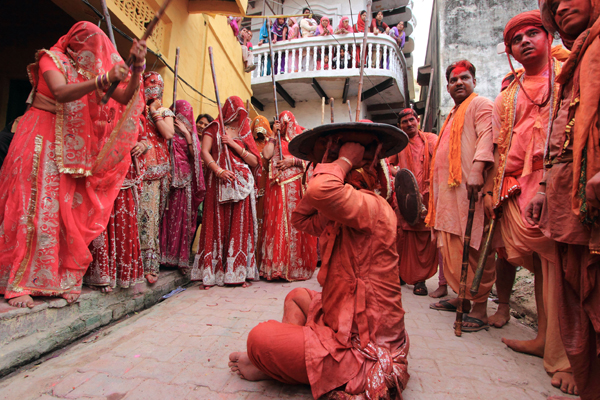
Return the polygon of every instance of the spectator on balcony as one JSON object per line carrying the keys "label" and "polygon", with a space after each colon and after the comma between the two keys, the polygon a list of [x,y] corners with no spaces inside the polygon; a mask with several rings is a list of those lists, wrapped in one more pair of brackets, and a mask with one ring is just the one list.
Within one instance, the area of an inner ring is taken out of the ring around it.
{"label": "spectator on balcony", "polygon": [[334,34],[344,34],[353,33],[353,29],[350,25],[349,17],[342,17],[339,24],[337,29],[335,30]]}
{"label": "spectator on balcony", "polygon": [[300,26],[297,21],[298,20],[294,17],[290,17],[288,20],[288,28],[289,26],[288,35],[288,40],[291,40],[301,38]]}
{"label": "spectator on balcony", "polygon": [[333,34],[333,28],[331,27],[329,18],[325,17],[321,17],[320,23],[315,32],[315,36],[325,36]]}
{"label": "spectator on balcony", "polygon": [[259,41],[257,45],[260,46],[266,42],[267,42],[267,44],[270,39],[269,31],[270,31],[271,22],[269,18],[265,18],[263,25],[260,30],[259,35]]}
{"label": "spectator on balcony", "polygon": [[311,10],[308,8],[304,8],[303,11],[304,16],[300,23],[301,34],[303,38],[315,36],[315,32],[317,28],[318,24],[311,16]]}
{"label": "spectator on balcony", "polygon": [[[351,57],[349,53],[347,60],[346,57],[346,51],[345,47],[340,47],[339,57],[340,61],[340,64],[339,69],[342,69],[351,68]],[[334,50],[334,56],[332,60],[332,69],[337,69],[337,60],[338,58]]]}
{"label": "spectator on balcony", "polygon": [[[272,43],[274,44],[280,41],[286,40],[289,28],[284,18],[277,18],[273,24],[271,31],[272,37]],[[279,54],[274,54],[274,60],[275,66],[279,65],[279,69],[282,74],[285,69],[285,54],[282,54],[280,63],[278,62]],[[278,72],[277,68],[274,68],[276,75]]]}
{"label": "spectator on balcony", "polygon": [[234,34],[234,36],[238,37],[240,32],[239,29],[239,24],[241,21],[241,17],[237,17],[229,16],[228,18],[228,22]]}
{"label": "spectator on balcony", "polygon": [[383,12],[379,11],[376,16],[376,18],[372,20],[371,26],[369,31],[377,35],[377,34],[382,33],[389,34],[390,30],[389,26],[384,22],[383,21]]}
{"label": "spectator on balcony", "polygon": [[395,28],[394,26],[390,31],[389,35],[396,40],[396,41],[398,45],[402,50],[405,45],[406,35],[406,34],[404,30],[405,28],[405,23],[402,21],[400,21]]}
{"label": "spectator on balcony", "polygon": [[356,24],[354,24],[352,28],[354,33],[363,32],[365,31],[365,24],[367,16],[367,11],[363,10],[359,13],[359,17]]}
{"label": "spectator on balcony", "polygon": [[[325,69],[325,70],[329,69],[329,54],[326,52],[323,58],[323,69]],[[320,54],[317,58],[317,70],[320,70],[322,65],[321,61],[321,57]]]}
{"label": "spectator on balcony", "polygon": [[242,55],[245,67],[245,72],[250,72],[256,69],[256,65],[254,63],[254,59],[253,54],[251,50],[251,45],[250,41],[252,36],[251,30],[250,32],[247,28],[242,28],[241,32],[237,37],[242,49]]}

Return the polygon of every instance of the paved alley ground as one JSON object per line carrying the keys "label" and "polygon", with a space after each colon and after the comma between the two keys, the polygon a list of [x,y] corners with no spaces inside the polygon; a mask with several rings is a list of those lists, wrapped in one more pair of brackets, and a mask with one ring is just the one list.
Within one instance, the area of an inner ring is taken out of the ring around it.
{"label": "paved alley ground", "polygon": [[[128,400],[135,399],[311,399],[310,388],[302,386],[288,386],[274,382],[249,382],[241,380],[226,367],[230,351],[244,350],[247,333],[259,322],[282,317],[283,298],[294,287],[304,287],[320,290],[315,276],[309,282],[289,283],[259,281],[249,288],[214,288],[203,292],[195,286],[147,310],[89,336],[67,348],[56,352],[38,366],[31,366],[0,380],[0,398],[13,400],[90,399]],[[409,370],[411,377],[403,394],[405,400],[478,399],[542,400],[551,395],[559,395],[560,391],[552,387],[541,359],[512,352],[499,340],[504,336],[523,339],[535,337],[534,331],[514,320],[501,330],[491,328],[489,332],[467,333],[460,338],[454,336],[452,324],[456,314],[429,310],[430,297],[417,297],[412,294],[412,287],[403,286],[403,304],[406,311],[406,328],[410,337]],[[428,284],[430,291],[435,289],[438,279],[431,279]]]}

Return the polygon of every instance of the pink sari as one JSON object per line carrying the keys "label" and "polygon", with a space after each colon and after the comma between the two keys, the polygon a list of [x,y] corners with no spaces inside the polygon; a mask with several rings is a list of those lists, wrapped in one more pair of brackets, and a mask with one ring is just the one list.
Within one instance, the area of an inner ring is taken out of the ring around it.
{"label": "pink sari", "polygon": [[168,198],[168,205],[163,214],[160,232],[160,243],[161,263],[182,268],[190,268],[190,251],[195,232],[198,207],[204,198],[206,191],[202,169],[200,155],[201,150],[195,125],[192,106],[186,100],[177,100],[175,111],[177,120],[182,121],[186,126],[192,137],[193,149],[193,154],[190,154],[186,140],[182,133],[176,128],[172,143],[172,152],[171,156],[172,168],[172,175],[171,188]]}
{"label": "pink sari", "polygon": [[[56,103],[56,114],[33,107],[28,110],[19,124],[0,175],[0,291],[7,299],[25,295],[57,296],[80,293],[83,277],[92,258],[88,245],[106,229],[114,202],[120,190],[131,162],[130,151],[138,137],[139,121],[143,106],[140,96],[134,96],[126,107],[111,99],[106,105],[100,105],[101,91],[95,91],[77,100],[66,103]],[[69,84],[84,82],[108,71],[114,64],[122,59],[106,35],[94,24],[84,21],[78,23],[49,50],[41,50],[29,71],[34,89],[43,78],[39,63],[40,57],[50,57],[54,62],[55,69],[63,74]]]}

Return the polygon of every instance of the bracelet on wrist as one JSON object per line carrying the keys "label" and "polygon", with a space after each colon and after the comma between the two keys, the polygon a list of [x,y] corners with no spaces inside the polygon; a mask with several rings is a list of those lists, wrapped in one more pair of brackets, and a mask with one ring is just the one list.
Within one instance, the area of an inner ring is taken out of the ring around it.
{"label": "bracelet on wrist", "polygon": [[352,163],[348,158],[344,157],[339,157],[338,160],[341,160],[345,162],[349,165],[351,169],[353,168],[353,164]]}
{"label": "bracelet on wrist", "polygon": [[539,192],[536,193],[544,196],[546,196],[546,193],[544,192],[537,191]]}
{"label": "bracelet on wrist", "polygon": [[97,90],[100,90],[101,80],[101,76],[99,75],[93,80],[95,81],[95,85]]}
{"label": "bracelet on wrist", "polygon": [[212,163],[215,163],[216,165],[216,161],[214,160],[210,161],[206,166],[208,169]]}

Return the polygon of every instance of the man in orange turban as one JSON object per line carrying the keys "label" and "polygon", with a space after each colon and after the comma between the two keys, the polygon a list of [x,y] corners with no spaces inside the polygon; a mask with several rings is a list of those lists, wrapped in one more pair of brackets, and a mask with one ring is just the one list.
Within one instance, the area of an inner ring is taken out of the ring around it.
{"label": "man in orange turban", "polygon": [[561,85],[559,102],[547,143],[545,163],[546,173],[535,195],[526,210],[527,221],[533,225],[538,224],[544,234],[556,241],[555,257],[560,331],[566,353],[569,359],[580,396],[584,399],[600,399],[600,228],[598,221],[600,206],[600,136],[599,124],[600,82],[598,71],[600,64],[600,2],[596,0],[540,0],[540,6],[544,26],[552,33],[559,31],[563,43],[572,51],[556,80]]}
{"label": "man in orange turban", "polygon": [[535,274],[535,290],[538,315],[538,336],[533,340],[502,340],[513,350],[544,358],[544,368],[552,377],[552,384],[567,393],[574,394],[576,389],[570,366],[561,341],[558,323],[558,306],[555,285],[555,242],[544,235],[540,229],[527,223],[525,219],[525,208],[537,191],[544,174],[543,163],[545,145],[551,116],[557,105],[558,87],[554,83],[555,76],[560,72],[561,62],[551,56],[552,38],[543,26],[539,9],[522,13],[512,18],[505,27],[504,38],[507,55],[512,68],[511,55],[524,67],[517,72],[513,71],[515,78],[496,99],[492,117],[496,164],[493,172],[488,175],[483,193],[490,191],[494,194],[483,198],[488,218],[501,218],[500,230],[509,262],[498,263],[496,285],[500,304],[496,315],[490,317],[490,324],[501,328],[510,318],[508,303],[516,271],[515,266],[523,266]]}

